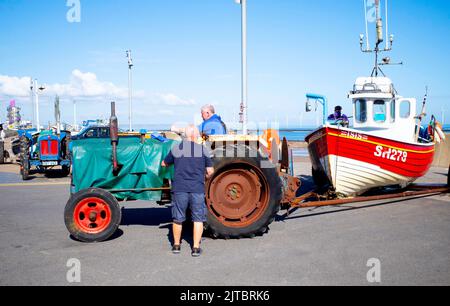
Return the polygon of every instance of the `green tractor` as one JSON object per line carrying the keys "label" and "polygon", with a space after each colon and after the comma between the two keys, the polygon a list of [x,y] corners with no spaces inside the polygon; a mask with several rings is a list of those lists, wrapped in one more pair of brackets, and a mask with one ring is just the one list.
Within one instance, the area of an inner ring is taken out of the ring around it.
{"label": "green tractor", "polygon": [[[171,204],[170,189],[170,181],[173,175],[173,169],[160,167],[161,163],[168,153],[181,139],[162,132],[163,139],[155,139],[144,132],[140,133],[119,134],[115,108],[113,103],[110,131],[111,139],[83,139],[72,142],[72,159],[73,163],[71,195],[65,209],[65,224],[72,237],[84,242],[98,242],[106,240],[115,233],[121,222],[121,211],[119,201],[141,200],[154,201],[161,205]],[[210,149],[216,172],[207,182],[205,191],[208,210],[208,221],[206,226],[213,237],[220,238],[251,238],[265,233],[282,206],[291,202],[296,196],[301,181],[292,175],[292,164],[286,140],[281,143],[275,131],[267,131],[263,137],[230,135],[210,137],[204,144]]]}

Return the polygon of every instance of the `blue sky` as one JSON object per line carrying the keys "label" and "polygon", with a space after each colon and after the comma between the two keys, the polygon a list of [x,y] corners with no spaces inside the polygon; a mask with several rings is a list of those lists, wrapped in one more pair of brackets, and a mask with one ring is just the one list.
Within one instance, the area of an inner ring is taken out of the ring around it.
{"label": "blue sky", "polygon": [[[47,93],[41,97],[41,122],[47,122],[53,118],[51,102],[57,92],[62,96],[62,116],[65,121],[72,122],[72,98],[78,101],[78,120],[109,116],[109,100],[117,100],[119,107],[119,118],[122,124],[127,123],[127,66],[125,50],[132,49],[135,66],[133,72],[135,96],[134,101],[135,122],[139,124],[156,124],[193,121],[203,104],[213,103],[227,122],[238,117],[240,98],[240,7],[231,0],[81,0],[81,23],[68,23],[66,16],[70,8],[66,6],[67,0],[0,0],[0,117],[4,121],[6,105],[14,97],[23,110],[24,117],[31,118],[30,100],[24,92],[25,77],[32,76],[48,86]],[[315,92],[327,95],[332,105],[341,104],[349,113],[351,105],[346,96],[356,77],[370,74],[373,58],[359,51],[359,34],[364,32],[364,13],[362,0],[335,1],[331,0],[248,0],[249,118],[255,122],[280,120],[281,125],[315,125],[319,114],[304,114],[305,92]],[[395,61],[403,61],[406,65],[385,68],[385,72],[393,79],[400,94],[407,97],[414,97],[421,101],[426,85],[431,89],[428,112],[441,116],[442,108],[447,109],[446,117],[450,119],[450,40],[450,0],[390,0],[390,32],[395,33],[394,51],[389,55]]]}

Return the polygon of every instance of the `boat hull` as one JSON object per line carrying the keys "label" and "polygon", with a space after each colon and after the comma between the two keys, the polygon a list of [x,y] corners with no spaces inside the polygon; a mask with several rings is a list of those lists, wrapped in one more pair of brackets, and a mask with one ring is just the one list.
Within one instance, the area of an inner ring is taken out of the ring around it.
{"label": "boat hull", "polygon": [[325,173],[337,193],[347,196],[357,196],[373,188],[395,185],[405,186],[413,182],[427,173],[433,161],[435,148],[433,144],[406,143],[375,136],[355,130],[333,127],[324,127],[310,134],[306,139],[314,170]]}

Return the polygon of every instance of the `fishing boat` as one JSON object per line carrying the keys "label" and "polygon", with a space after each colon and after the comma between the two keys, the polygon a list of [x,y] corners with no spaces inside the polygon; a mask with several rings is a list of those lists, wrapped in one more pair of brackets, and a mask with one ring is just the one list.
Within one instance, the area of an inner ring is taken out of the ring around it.
{"label": "fishing boat", "polygon": [[[373,52],[375,56],[375,66],[370,77],[358,77],[348,96],[352,101],[353,107],[353,126],[349,127],[348,123],[341,120],[330,122],[326,122],[324,117],[324,125],[306,137],[309,152],[313,167],[313,176],[317,185],[321,186],[328,185],[340,196],[349,197],[361,195],[371,189],[380,187],[395,186],[405,187],[426,174],[429,170],[433,161],[435,149],[435,132],[436,124],[432,124],[431,137],[425,137],[421,131],[422,120],[425,116],[426,94],[423,103],[421,114],[416,114],[417,101],[413,98],[404,98],[398,94],[393,83],[381,70],[380,65],[386,65],[390,63],[390,58],[383,59],[382,63],[378,63],[379,53],[392,50],[393,35],[384,49],[380,45],[383,41],[383,25],[380,15],[380,2],[375,0],[377,16],[376,28],[377,32],[377,40],[375,49],[363,48],[364,35],[360,37],[361,51],[366,52]],[[322,98],[325,115],[327,107],[326,99]],[[307,100],[307,112],[312,110],[311,103]],[[320,96],[314,95],[308,95],[316,99],[320,101]]]}

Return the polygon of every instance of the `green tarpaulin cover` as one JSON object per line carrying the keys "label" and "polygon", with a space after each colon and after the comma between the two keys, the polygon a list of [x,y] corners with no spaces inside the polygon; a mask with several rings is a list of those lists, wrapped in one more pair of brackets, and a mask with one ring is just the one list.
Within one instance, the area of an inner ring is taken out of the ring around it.
{"label": "green tarpaulin cover", "polygon": [[[120,138],[117,150],[117,156],[118,162],[121,167],[120,171],[116,177],[113,173],[112,156],[112,147],[110,139],[89,139],[77,140],[72,143],[73,169],[72,189],[74,192],[93,187],[107,190],[155,188],[163,187],[163,179],[171,179],[173,176],[173,167],[168,168],[164,168],[160,166],[163,160],[176,142],[170,140],[164,143],[151,139],[147,139],[143,145],[139,137],[128,137],[126,138]],[[119,199],[156,201],[160,199],[161,192],[123,192],[121,193],[114,193],[114,196]]]}

